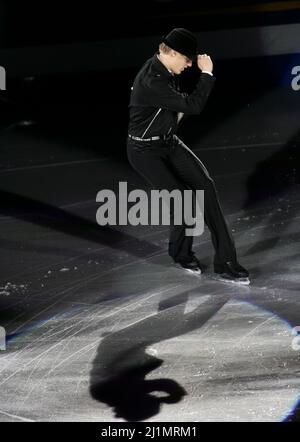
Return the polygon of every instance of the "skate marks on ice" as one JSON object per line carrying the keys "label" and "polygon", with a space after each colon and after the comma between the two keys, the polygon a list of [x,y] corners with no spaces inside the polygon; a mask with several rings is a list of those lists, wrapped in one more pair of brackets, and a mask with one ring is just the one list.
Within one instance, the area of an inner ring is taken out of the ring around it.
{"label": "skate marks on ice", "polygon": [[[259,420],[272,421],[280,420],[294,405],[299,387],[299,382],[296,375],[298,357],[291,348],[291,332],[287,324],[275,316],[246,302],[234,300],[220,292],[214,296],[199,296],[199,291],[193,290],[186,297],[178,296],[161,301],[158,313],[103,339],[99,346],[91,374],[91,394],[97,401],[106,403],[114,413],[109,419],[171,421],[194,421]],[[172,381],[177,381],[171,390],[166,387]],[[179,401],[180,392],[182,388],[182,395]]]}

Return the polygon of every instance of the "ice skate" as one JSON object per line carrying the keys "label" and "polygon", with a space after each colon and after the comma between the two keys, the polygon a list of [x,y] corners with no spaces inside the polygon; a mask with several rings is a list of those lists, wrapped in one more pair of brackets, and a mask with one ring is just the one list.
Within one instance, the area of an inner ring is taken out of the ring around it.
{"label": "ice skate", "polygon": [[202,272],[201,273],[201,268],[199,260],[194,256],[191,261],[187,262],[184,261],[178,262],[179,267],[185,270],[186,271],[199,276]]}
{"label": "ice skate", "polygon": [[214,279],[225,282],[238,284],[245,285],[250,285],[249,272],[237,262],[229,261],[221,264],[214,264]]}

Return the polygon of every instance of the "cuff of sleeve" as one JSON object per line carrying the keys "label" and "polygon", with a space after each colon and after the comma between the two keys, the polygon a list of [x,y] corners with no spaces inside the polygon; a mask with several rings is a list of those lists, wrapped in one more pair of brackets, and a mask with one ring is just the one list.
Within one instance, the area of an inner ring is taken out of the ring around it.
{"label": "cuff of sleeve", "polygon": [[205,73],[211,75],[209,76],[213,76],[213,73],[212,72],[203,70],[202,73]]}

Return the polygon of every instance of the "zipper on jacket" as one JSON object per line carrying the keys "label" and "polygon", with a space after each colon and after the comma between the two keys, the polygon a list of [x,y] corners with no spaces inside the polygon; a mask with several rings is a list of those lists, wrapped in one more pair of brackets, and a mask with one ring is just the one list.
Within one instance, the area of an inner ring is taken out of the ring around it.
{"label": "zipper on jacket", "polygon": [[148,126],[144,132],[141,138],[144,138],[145,135],[153,123],[155,119],[162,109],[161,107],[157,112]]}

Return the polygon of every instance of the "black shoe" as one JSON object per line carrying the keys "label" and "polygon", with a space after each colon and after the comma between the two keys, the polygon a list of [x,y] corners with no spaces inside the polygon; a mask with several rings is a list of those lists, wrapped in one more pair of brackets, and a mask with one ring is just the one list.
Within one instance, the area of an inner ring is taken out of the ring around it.
{"label": "black shoe", "polygon": [[237,262],[231,261],[230,261],[220,264],[214,263],[214,271],[225,279],[238,281],[239,280],[248,280],[249,282],[249,272]]}
{"label": "black shoe", "polygon": [[200,275],[201,273],[201,266],[199,260],[194,256],[191,261],[187,262],[185,261],[179,261],[178,263],[181,267],[190,272],[196,274]]}

